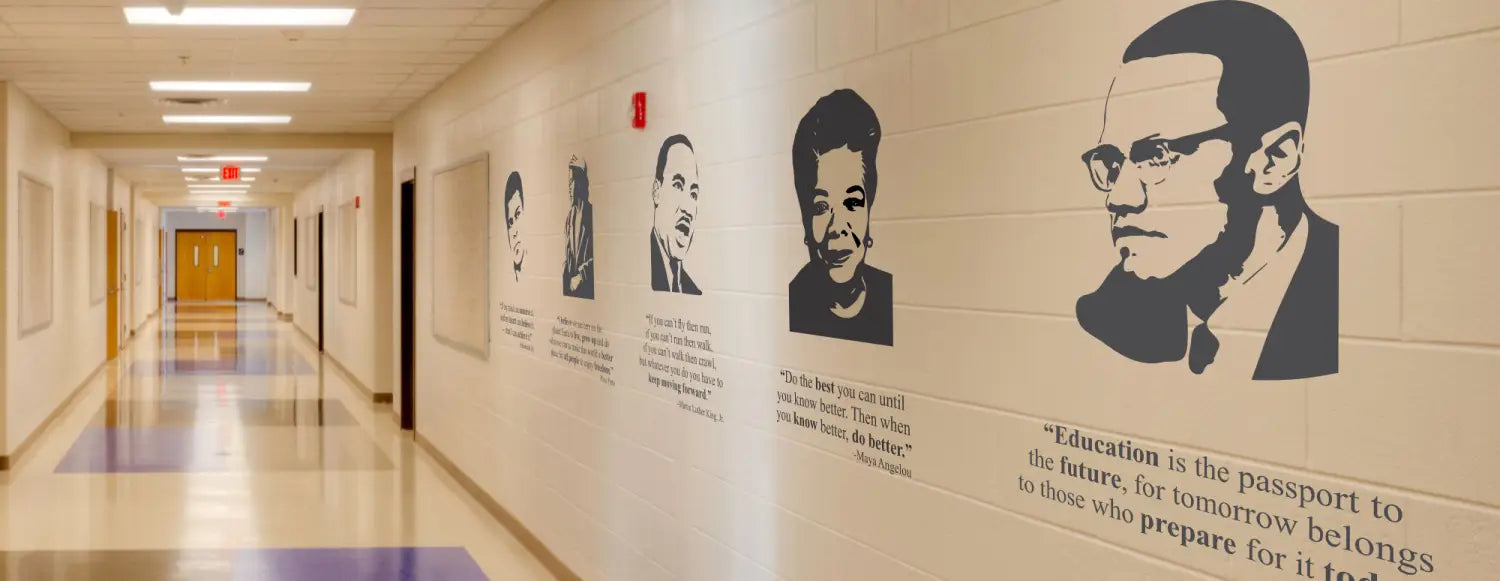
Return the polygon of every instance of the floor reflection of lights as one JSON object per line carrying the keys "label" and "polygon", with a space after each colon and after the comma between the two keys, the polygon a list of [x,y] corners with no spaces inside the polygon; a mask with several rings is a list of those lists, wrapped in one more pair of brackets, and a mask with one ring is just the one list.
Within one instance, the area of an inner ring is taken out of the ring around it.
{"label": "floor reflection of lights", "polygon": [[276,321],[262,302],[205,312],[174,313],[171,304],[164,316],[141,329],[116,362],[109,365],[0,481],[0,513],[8,516],[0,532],[0,579],[180,579],[191,581],[214,579],[403,579],[399,571],[417,571],[427,579],[547,579],[547,573],[528,552],[401,434],[387,406],[376,406],[338,374],[320,371],[324,363],[309,341],[285,322]]}

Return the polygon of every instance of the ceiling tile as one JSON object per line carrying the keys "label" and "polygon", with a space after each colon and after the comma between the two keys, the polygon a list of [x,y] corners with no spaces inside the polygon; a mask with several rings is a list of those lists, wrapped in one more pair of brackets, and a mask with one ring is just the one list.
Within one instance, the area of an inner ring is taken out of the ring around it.
{"label": "ceiling tile", "polygon": [[358,11],[354,24],[361,26],[463,26],[468,24],[480,15],[481,11],[477,9],[435,9],[431,8],[413,9],[381,9],[377,8]]}
{"label": "ceiling tile", "polygon": [[453,26],[373,26],[351,31],[348,37],[352,39],[391,39],[395,40],[418,39],[451,39],[457,36],[460,28]]}
{"label": "ceiling tile", "polygon": [[525,19],[530,14],[530,9],[502,8],[485,10],[483,14],[471,23],[477,26],[509,26],[517,24]]}
{"label": "ceiling tile", "polygon": [[485,49],[490,45],[492,41],[486,40],[454,40],[447,43],[444,50],[450,52],[477,53]]}
{"label": "ceiling tile", "polygon": [[456,38],[459,40],[492,40],[498,38],[511,27],[503,26],[470,26],[461,30]]}
{"label": "ceiling tile", "polygon": [[[488,47],[541,4],[540,0],[316,0],[315,5],[358,7],[355,20],[347,28],[315,28],[290,32],[271,27],[142,27],[125,25],[121,5],[162,0],[0,0],[0,77],[14,83],[74,131],[146,131],[219,132],[225,128],[164,126],[159,118],[164,112],[279,113],[293,115],[292,131],[389,131],[392,119]],[[274,95],[238,94],[214,95],[222,101],[207,108],[165,104],[147,85],[150,80],[221,80],[304,80],[314,83],[312,92]],[[305,5],[310,0],[232,0],[242,5]],[[252,130],[270,132],[289,130],[278,127]],[[188,0],[217,3],[231,0]]]}
{"label": "ceiling tile", "polygon": [[408,0],[366,0],[362,5],[365,9],[386,8],[432,8],[465,9],[486,8],[492,0],[422,0],[418,1]]}
{"label": "ceiling tile", "polygon": [[129,36],[123,25],[68,23],[8,23],[12,32],[18,36],[29,38],[50,38],[57,39],[80,38],[125,38]]}
{"label": "ceiling tile", "polygon": [[[343,41],[343,50],[362,51],[388,51],[393,43],[387,39],[352,39]],[[446,39],[405,39],[400,43],[403,47],[416,52],[433,52],[440,51],[446,44]]]}
{"label": "ceiling tile", "polygon": [[8,23],[97,23],[124,24],[123,12],[119,7],[97,6],[0,6],[0,19]]}

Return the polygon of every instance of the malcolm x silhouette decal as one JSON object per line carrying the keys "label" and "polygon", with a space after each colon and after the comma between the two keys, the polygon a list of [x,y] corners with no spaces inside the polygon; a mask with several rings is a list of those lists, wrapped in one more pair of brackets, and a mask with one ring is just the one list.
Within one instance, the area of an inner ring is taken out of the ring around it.
{"label": "malcolm x silhouette decal", "polygon": [[589,200],[589,182],[586,162],[575,155],[569,162],[569,181],[570,207],[564,226],[564,237],[566,242],[563,271],[563,291],[565,296],[587,299],[594,299],[594,274],[593,261],[594,255],[592,217],[592,205]]}
{"label": "malcolm x silhouette decal", "polygon": [[[1253,380],[1284,380],[1335,374],[1338,370],[1339,229],[1310,210],[1298,184],[1309,96],[1309,67],[1300,38],[1284,20],[1265,8],[1236,0],[1216,0],[1187,7],[1155,24],[1129,44],[1107,100],[1099,144],[1083,155],[1094,187],[1102,192],[1115,249],[1121,259],[1096,291],[1077,300],[1076,317],[1087,332],[1122,355],[1146,364],[1186,360],[1191,372],[1202,374],[1217,359],[1233,356],[1255,362]],[[1204,64],[1218,64],[1217,99],[1160,90],[1120,97],[1143,78]],[[1262,320],[1269,332],[1258,353],[1222,353],[1212,325],[1236,309],[1239,320]]]}
{"label": "malcolm x silhouette decal", "polygon": [[876,160],[881,134],[878,118],[866,101],[851,89],[841,89],[820,98],[802,118],[795,133],[792,154],[794,184],[801,212],[809,261],[788,285],[790,330],[794,332],[883,345],[893,345],[892,302],[893,275],[867,264],[875,240],[870,236],[870,216],[876,197],[878,178]]}
{"label": "malcolm x silhouette decal", "polygon": [[518,172],[513,171],[509,174],[504,193],[504,215],[506,227],[507,243],[511,254],[513,271],[516,281],[521,276],[526,255],[526,251],[522,241],[522,229],[521,220],[524,213],[525,205],[521,176]]}
{"label": "malcolm x silhouette decal", "polygon": [[678,134],[665,139],[659,152],[652,189],[653,213],[653,228],[651,234],[651,278],[653,291],[701,295],[701,291],[684,268],[684,260],[693,241],[700,194],[699,174],[693,145],[686,136]]}

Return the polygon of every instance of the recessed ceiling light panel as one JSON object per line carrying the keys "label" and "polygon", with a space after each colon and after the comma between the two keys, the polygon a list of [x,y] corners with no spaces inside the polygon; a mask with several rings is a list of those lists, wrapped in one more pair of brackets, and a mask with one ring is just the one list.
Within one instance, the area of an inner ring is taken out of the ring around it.
{"label": "recessed ceiling light panel", "polygon": [[310,90],[311,82],[271,82],[249,81],[151,81],[150,86],[153,91],[164,92],[306,92]]}
{"label": "recessed ceiling light panel", "polygon": [[[184,173],[205,173],[218,174],[222,171],[220,168],[210,167],[182,167],[181,170]],[[262,168],[241,168],[240,173],[259,173]]]}
{"label": "recessed ceiling light panel", "polygon": [[[220,177],[200,177],[184,176],[185,181],[192,182],[224,182]],[[237,180],[232,180],[223,183],[233,184],[239,182],[255,182],[257,178],[253,177],[242,177]],[[203,184],[207,186],[212,184]]]}
{"label": "recessed ceiling light panel", "polygon": [[124,7],[125,17],[128,23],[134,25],[177,26],[279,26],[292,27],[347,26],[355,13],[354,9],[346,8],[233,7],[213,6],[184,7],[178,14],[174,14],[164,7],[156,6]]}
{"label": "recessed ceiling light panel", "polygon": [[178,156],[177,161],[182,162],[263,162],[268,160],[268,156],[229,156],[207,155],[199,156]]}
{"label": "recessed ceiling light panel", "polygon": [[286,124],[291,122],[291,117],[287,115],[163,115],[163,122],[170,124]]}

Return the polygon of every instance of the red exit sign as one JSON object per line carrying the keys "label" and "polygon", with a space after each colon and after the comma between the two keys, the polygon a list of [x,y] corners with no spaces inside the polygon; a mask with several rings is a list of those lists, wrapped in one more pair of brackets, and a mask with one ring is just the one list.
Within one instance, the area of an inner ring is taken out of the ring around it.
{"label": "red exit sign", "polygon": [[240,179],[240,169],[238,166],[230,165],[221,166],[221,181],[236,181]]}

